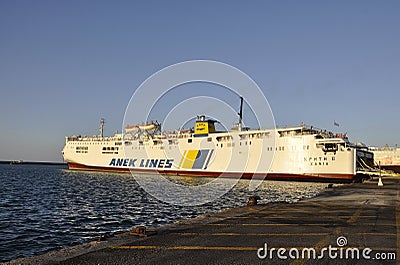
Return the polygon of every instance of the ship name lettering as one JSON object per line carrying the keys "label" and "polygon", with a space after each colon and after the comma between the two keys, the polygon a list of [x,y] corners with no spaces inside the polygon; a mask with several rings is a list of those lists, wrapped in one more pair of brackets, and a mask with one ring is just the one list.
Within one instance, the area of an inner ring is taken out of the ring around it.
{"label": "ship name lettering", "polygon": [[172,166],[173,159],[167,159],[165,164],[164,168],[171,168]]}
{"label": "ship name lettering", "polygon": [[112,158],[112,159],[109,164],[109,166],[124,166],[135,167],[135,162],[138,160],[136,159],[127,159],[117,158],[119,159]]}
{"label": "ship name lettering", "polygon": [[129,164],[128,166],[131,167],[135,167],[135,161],[136,163],[137,159],[130,159]]}
{"label": "ship name lettering", "polygon": [[[138,167],[149,168],[170,168],[172,167],[173,159],[141,159],[139,164]],[[120,158],[112,158],[108,166],[134,167],[136,167],[135,163],[139,160],[137,159],[132,159],[124,158],[126,159]]]}
{"label": "ship name lettering", "polygon": [[173,159],[146,159],[148,160],[142,159],[140,163],[139,167],[160,168],[171,168],[172,166]]}
{"label": "ship name lettering", "polygon": [[149,167],[157,167],[158,161],[158,159],[152,159],[151,158]]}
{"label": "ship name lettering", "polygon": [[[329,165],[328,161],[328,157],[326,156],[322,156],[324,157],[318,156],[320,157],[304,157],[304,162],[310,162],[310,165],[313,166],[327,166]],[[335,156],[332,156],[331,160],[333,161],[335,160]]]}

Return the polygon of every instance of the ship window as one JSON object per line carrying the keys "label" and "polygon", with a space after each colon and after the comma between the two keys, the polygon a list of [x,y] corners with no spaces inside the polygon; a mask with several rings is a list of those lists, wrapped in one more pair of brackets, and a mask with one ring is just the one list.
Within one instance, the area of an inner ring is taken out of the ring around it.
{"label": "ship window", "polygon": [[253,142],[249,141],[249,145],[253,144],[251,143]]}
{"label": "ship window", "polygon": [[87,154],[88,152],[89,147],[85,146],[77,146],[75,149],[75,153],[80,154]]}
{"label": "ship window", "polygon": [[76,146],[76,153],[88,153],[88,146]]}
{"label": "ship window", "polygon": [[223,145],[221,142],[221,147],[222,149]]}
{"label": "ship window", "polygon": [[337,144],[333,143],[325,143],[325,145],[323,147],[323,151],[327,152],[332,151],[337,151],[338,149],[338,148]]}
{"label": "ship window", "polygon": [[192,139],[188,139],[188,143],[192,143]]}
{"label": "ship window", "polygon": [[208,137],[207,141],[210,142],[212,141],[212,138],[210,137]]}

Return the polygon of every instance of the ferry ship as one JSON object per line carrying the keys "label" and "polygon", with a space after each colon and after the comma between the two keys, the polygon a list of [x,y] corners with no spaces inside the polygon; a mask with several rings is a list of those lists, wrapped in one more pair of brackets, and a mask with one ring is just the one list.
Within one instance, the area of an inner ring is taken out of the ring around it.
{"label": "ferry ship", "polygon": [[365,170],[374,166],[373,154],[366,149],[350,142],[346,134],[337,134],[302,124],[295,127],[251,130],[247,128],[242,128],[242,111],[239,112],[240,118],[234,129],[230,131],[216,131],[216,120],[207,119],[204,115],[197,117],[194,128],[189,130],[179,130],[172,132],[161,132],[161,125],[156,122],[125,127],[125,133],[107,137],[103,136],[104,119],[101,120],[100,135],[91,137],[74,136],[66,137],[66,143],[63,149],[62,154],[70,169],[96,170],[107,171],[129,171],[137,173],[159,173],[167,175],[177,175],[207,177],[233,177],[284,180],[302,180],[350,182],[363,179]]}
{"label": "ferry ship", "polygon": [[400,148],[396,145],[395,147],[391,147],[387,144],[386,146],[382,148],[376,147],[370,147],[369,149],[374,155],[375,164],[383,169],[387,170],[392,171],[395,173],[400,173]]}

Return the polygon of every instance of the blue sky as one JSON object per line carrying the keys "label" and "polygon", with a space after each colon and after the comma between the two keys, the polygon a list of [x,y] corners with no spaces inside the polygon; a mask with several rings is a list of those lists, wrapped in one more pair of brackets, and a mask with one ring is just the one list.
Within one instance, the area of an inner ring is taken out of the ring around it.
{"label": "blue sky", "polygon": [[[361,141],[370,145],[400,144],[400,124],[398,116],[400,112],[400,1],[256,1],[248,3],[244,1],[18,1],[1,0],[0,8],[0,159],[15,159],[60,161],[65,136],[75,134],[97,134],[99,120],[102,116],[107,120],[105,133],[110,135],[121,128],[125,108],[136,88],[153,73],[169,65],[187,60],[204,59],[220,61],[239,68],[256,81],[268,99],[278,125],[291,125],[303,122],[324,128],[348,132],[352,141]],[[334,119],[341,125],[333,128]]]}

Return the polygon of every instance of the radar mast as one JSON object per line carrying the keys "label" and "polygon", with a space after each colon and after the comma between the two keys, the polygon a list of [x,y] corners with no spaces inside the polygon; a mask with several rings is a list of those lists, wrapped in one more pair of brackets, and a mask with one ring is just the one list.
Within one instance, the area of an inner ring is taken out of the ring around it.
{"label": "radar mast", "polygon": [[100,135],[98,136],[103,137],[103,132],[104,128],[105,120],[104,118],[101,118],[100,123],[100,128],[99,129]]}

